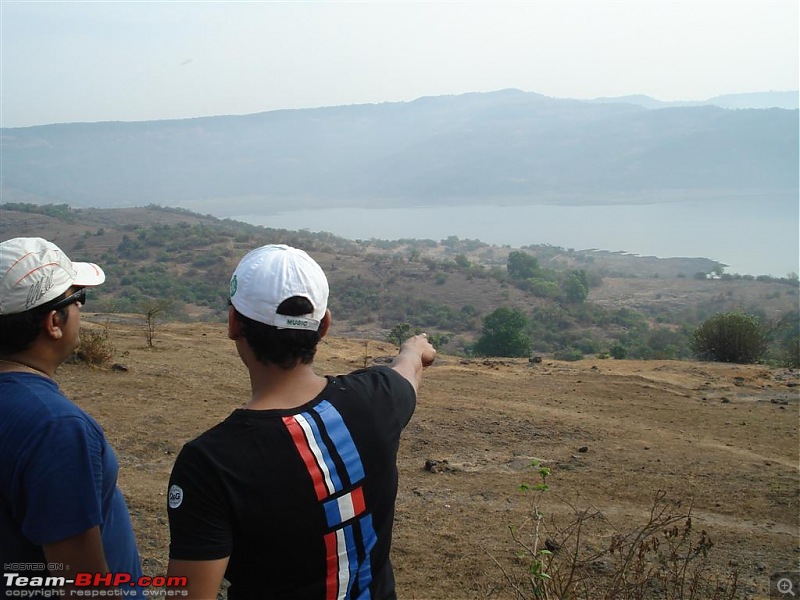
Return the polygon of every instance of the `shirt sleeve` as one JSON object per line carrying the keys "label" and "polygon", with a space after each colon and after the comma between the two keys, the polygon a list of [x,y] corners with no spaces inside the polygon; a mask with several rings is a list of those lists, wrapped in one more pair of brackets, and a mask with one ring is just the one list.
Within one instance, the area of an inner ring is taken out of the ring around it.
{"label": "shirt sleeve", "polygon": [[228,506],[222,485],[211,464],[201,452],[187,444],[178,455],[170,478],[168,492],[168,514],[170,530],[170,558],[181,560],[215,560],[230,556],[232,549],[232,529]]}
{"label": "shirt sleeve", "polygon": [[416,408],[416,394],[413,386],[407,379],[394,370],[387,366],[378,366],[355,371],[349,375],[342,378],[346,386],[357,387],[360,391],[360,396],[369,406],[370,412],[374,414],[377,420],[375,426],[386,435],[392,438],[399,436],[401,431],[409,422]]}
{"label": "shirt sleeve", "polygon": [[412,384],[404,377],[390,367],[381,366],[372,368],[383,378],[381,385],[385,386],[389,400],[393,408],[398,424],[401,429],[405,427],[411,419],[416,407],[416,393]]}
{"label": "shirt sleeve", "polygon": [[42,545],[59,541],[74,536],[102,523],[103,446],[102,433],[85,420],[75,416],[57,418],[33,443],[24,473],[23,484],[27,498],[27,505],[22,520],[22,533],[35,544]]}

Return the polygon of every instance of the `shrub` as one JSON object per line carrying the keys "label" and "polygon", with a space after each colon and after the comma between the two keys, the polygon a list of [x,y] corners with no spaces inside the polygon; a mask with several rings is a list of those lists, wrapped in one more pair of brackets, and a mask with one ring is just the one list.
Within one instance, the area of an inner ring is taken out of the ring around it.
{"label": "shrub", "polygon": [[561,286],[566,301],[570,303],[582,303],[588,298],[588,281],[584,270],[579,271],[573,271],[568,274]]}
{"label": "shrub", "polygon": [[777,364],[784,367],[791,368],[796,368],[800,367],[800,312],[795,310],[784,315],[771,326],[772,349],[770,358]]}
{"label": "shrub", "polygon": [[782,344],[782,353],[781,362],[782,366],[789,368],[800,368],[800,335],[797,334]]}
{"label": "shrub", "polygon": [[474,352],[479,355],[488,356],[522,357],[530,355],[532,348],[532,342],[526,331],[528,327],[528,319],[520,310],[506,307],[500,307],[490,314],[484,319],[483,331],[474,348]]}
{"label": "shrub", "polygon": [[538,276],[540,272],[540,268],[538,259],[524,252],[518,251],[512,251],[507,258],[507,271],[510,278],[516,280],[525,280],[534,278]]}
{"label": "shrub", "polygon": [[115,349],[110,341],[107,329],[99,331],[82,328],[80,330],[80,345],[73,354],[75,361],[93,365],[103,365],[110,361],[115,352]]}
{"label": "shrub", "polygon": [[557,299],[561,293],[560,287],[554,282],[538,279],[534,279],[529,281],[528,289],[534,296],[542,298]]}
{"label": "shrub", "polygon": [[578,350],[584,354],[594,354],[600,351],[600,343],[589,335],[572,341],[571,347]]}
{"label": "shrub", "polygon": [[670,328],[660,327],[647,330],[633,340],[628,349],[629,358],[650,360],[657,359],[678,359],[690,356],[688,333],[682,329],[675,330]]}
{"label": "shrub", "polygon": [[435,349],[439,350],[451,342],[451,336],[443,333],[432,333],[428,335],[428,340]]}
{"label": "shrub", "polygon": [[553,356],[556,360],[571,361],[575,361],[582,360],[584,356],[580,350],[576,348],[568,348],[554,352]]}
{"label": "shrub", "polygon": [[717,314],[702,323],[693,333],[690,344],[693,352],[699,359],[742,364],[753,364],[763,357],[767,349],[767,335],[761,323],[754,316],[732,312]]}
{"label": "shrub", "polygon": [[613,344],[609,350],[611,357],[615,359],[625,359],[628,353],[627,349],[622,343],[616,342],[618,343]]}
{"label": "shrub", "polygon": [[650,600],[703,598],[707,600],[734,600],[739,590],[738,571],[734,565],[720,575],[712,569],[709,556],[714,545],[706,531],[693,528],[692,505],[684,508],[681,501],[668,499],[666,493],[660,490],[655,493],[647,519],[638,523],[632,522],[619,526],[594,507],[583,509],[564,501],[570,510],[568,519],[547,519],[543,511],[543,498],[550,493],[549,477],[552,471],[535,459],[530,466],[536,470],[540,482],[536,484],[520,484],[520,491],[531,495],[528,520],[518,527],[509,527],[518,552],[510,566],[504,565],[494,554],[489,554],[502,573],[512,597],[522,600],[570,599],[575,600]]}
{"label": "shrub", "polygon": [[414,335],[411,324],[404,322],[394,325],[387,336],[387,340],[399,347],[406,339]]}
{"label": "shrub", "polygon": [[368,279],[364,279],[359,276],[352,276],[343,281],[336,282],[331,285],[332,310],[335,312],[348,313],[377,311],[381,305],[381,287],[379,283]]}

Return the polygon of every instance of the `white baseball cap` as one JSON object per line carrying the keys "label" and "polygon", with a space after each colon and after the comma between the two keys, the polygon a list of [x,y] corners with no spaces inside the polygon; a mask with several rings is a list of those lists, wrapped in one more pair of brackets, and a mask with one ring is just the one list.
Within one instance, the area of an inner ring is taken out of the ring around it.
{"label": "white baseball cap", "polygon": [[[329,290],[327,279],[321,267],[305,251],[282,244],[266,245],[251,251],[242,258],[230,281],[230,301],[239,313],[253,320],[280,328],[317,331],[326,312]],[[303,297],[310,301],[314,311],[306,315],[298,316],[279,315],[276,310],[283,301],[296,296]]]}
{"label": "white baseball cap", "polygon": [[105,274],[100,267],[92,263],[72,262],[58,246],[44,239],[19,237],[0,243],[0,315],[8,315],[24,312],[45,304],[57,298],[73,286],[88,287],[102,284],[105,280]]}

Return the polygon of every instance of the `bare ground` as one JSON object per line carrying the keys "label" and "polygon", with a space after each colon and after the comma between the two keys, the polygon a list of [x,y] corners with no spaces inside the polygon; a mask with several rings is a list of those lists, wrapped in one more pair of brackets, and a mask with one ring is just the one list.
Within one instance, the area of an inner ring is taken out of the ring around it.
{"label": "bare ground", "polygon": [[[526,360],[466,360],[442,355],[427,372],[414,418],[404,433],[399,460],[400,478],[393,557],[401,599],[513,598],[513,592],[504,573],[522,572],[509,527],[523,525],[531,514],[530,497],[517,489],[521,483],[536,483],[529,463],[536,458],[553,470],[540,507],[551,527],[569,521],[572,509],[594,507],[620,530],[644,522],[658,489],[692,507],[694,526],[707,531],[715,544],[710,554],[714,567],[725,572],[733,560],[739,571],[739,598],[768,598],[770,573],[800,568],[800,442],[798,434],[800,374],[786,370],[699,362],[591,360],[531,364]],[[121,467],[120,483],[131,510],[146,575],[165,574],[168,540],[165,493],[170,468],[182,444],[222,419],[249,397],[248,378],[220,324],[163,324],[158,327],[154,348],[147,348],[141,324],[86,313],[83,325],[96,331],[105,328],[116,351],[113,360],[127,371],[73,364],[62,365],[57,378],[65,392],[100,421],[118,455]],[[319,372],[342,373],[392,356],[396,350],[388,343],[338,338],[335,332],[321,344],[316,363]],[[602,547],[611,533],[599,529],[587,543]]]}

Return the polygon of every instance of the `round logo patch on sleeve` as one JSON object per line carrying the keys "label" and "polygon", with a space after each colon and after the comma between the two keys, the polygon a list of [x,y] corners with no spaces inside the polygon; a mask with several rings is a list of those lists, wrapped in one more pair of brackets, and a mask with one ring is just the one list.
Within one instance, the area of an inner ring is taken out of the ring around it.
{"label": "round logo patch on sleeve", "polygon": [[175,484],[169,487],[168,496],[168,503],[169,507],[173,509],[178,508],[182,504],[183,496],[183,491],[181,487]]}

